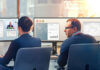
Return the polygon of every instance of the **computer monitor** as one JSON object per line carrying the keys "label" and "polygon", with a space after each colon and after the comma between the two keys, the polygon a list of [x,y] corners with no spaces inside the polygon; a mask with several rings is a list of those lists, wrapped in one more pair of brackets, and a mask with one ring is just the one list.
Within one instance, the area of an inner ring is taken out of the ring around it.
{"label": "computer monitor", "polygon": [[[83,33],[91,35],[96,38],[97,41],[100,41],[100,20],[99,19],[95,19],[95,20],[94,22],[91,18],[91,21],[86,20],[88,21],[83,21],[82,27],[82,31]],[[99,21],[98,22],[98,20],[99,20]]]}
{"label": "computer monitor", "polygon": [[66,39],[66,34],[65,36],[64,30],[65,24],[67,19],[65,18],[56,18],[58,17],[55,18],[51,17],[53,18],[49,18],[43,17],[45,18],[37,18],[39,17],[35,18],[34,22],[35,24],[35,30],[34,28],[35,37],[39,37],[41,40],[52,41],[60,41],[58,40],[62,41]]}
{"label": "computer monitor", "polygon": [[4,18],[0,19],[0,40],[13,40],[17,38],[18,38],[18,32],[17,27],[18,29],[18,24],[17,24],[18,22],[18,18],[7,18],[3,19]]}
{"label": "computer monitor", "polygon": [[83,27],[83,33],[92,35],[93,36],[100,36],[100,22],[84,22]]}

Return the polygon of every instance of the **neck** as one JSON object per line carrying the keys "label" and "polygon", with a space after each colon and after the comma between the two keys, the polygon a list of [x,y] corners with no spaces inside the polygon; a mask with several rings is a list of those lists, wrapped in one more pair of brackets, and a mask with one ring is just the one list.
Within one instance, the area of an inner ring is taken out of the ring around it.
{"label": "neck", "polygon": [[72,36],[75,35],[82,33],[79,31],[76,32],[74,32]]}
{"label": "neck", "polygon": [[22,32],[21,31],[20,36],[24,34],[28,34],[30,32]]}

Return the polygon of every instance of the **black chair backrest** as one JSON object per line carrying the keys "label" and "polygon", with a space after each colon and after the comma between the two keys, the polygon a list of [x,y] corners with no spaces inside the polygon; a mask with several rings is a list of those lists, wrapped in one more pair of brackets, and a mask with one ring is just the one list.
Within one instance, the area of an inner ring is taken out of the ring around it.
{"label": "black chair backrest", "polygon": [[93,44],[75,44],[71,45],[71,47],[69,49],[68,64],[67,70],[100,70],[100,47],[99,49],[100,45],[96,43],[91,43]]}
{"label": "black chair backrest", "polygon": [[49,68],[49,63],[50,59],[51,49],[50,47],[46,48],[37,47],[35,48],[23,48],[19,49],[17,55],[15,63],[14,68],[13,70],[48,70]]}

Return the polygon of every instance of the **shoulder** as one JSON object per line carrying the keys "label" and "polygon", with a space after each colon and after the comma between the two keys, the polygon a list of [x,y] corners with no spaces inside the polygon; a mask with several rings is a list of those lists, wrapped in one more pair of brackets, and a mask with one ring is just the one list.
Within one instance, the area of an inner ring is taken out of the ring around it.
{"label": "shoulder", "polygon": [[88,34],[82,34],[84,33],[80,34],[84,37],[92,39],[96,39],[94,37]]}
{"label": "shoulder", "polygon": [[34,37],[32,38],[36,41],[41,41],[40,38],[36,38]]}
{"label": "shoulder", "polygon": [[62,46],[66,46],[67,45],[68,46],[72,44],[74,40],[74,37],[71,37],[65,40],[64,41],[62,45]]}
{"label": "shoulder", "polygon": [[17,48],[18,44],[18,43],[17,39],[13,40],[12,40],[10,44],[10,47],[8,48]]}
{"label": "shoulder", "polygon": [[74,35],[73,37],[70,37],[63,41],[66,42],[72,42],[73,38],[74,40]]}
{"label": "shoulder", "polygon": [[85,34],[83,35],[91,38],[95,38],[94,37],[88,34]]}
{"label": "shoulder", "polygon": [[96,42],[96,40],[93,36],[86,34],[80,33],[82,34],[76,35],[74,36],[74,40],[77,41],[85,41],[92,42]]}
{"label": "shoulder", "polygon": [[17,42],[20,41],[21,37],[19,37],[14,40],[13,41],[13,42]]}
{"label": "shoulder", "polygon": [[81,34],[74,35],[73,38],[80,38],[78,37],[85,38],[83,37],[91,38],[95,38],[92,36],[87,34],[79,33]]}
{"label": "shoulder", "polygon": [[17,37],[19,38],[14,39],[11,43],[17,44],[18,45],[21,40],[22,42],[22,38],[21,37]]}
{"label": "shoulder", "polygon": [[16,43],[17,44],[19,40],[19,38],[16,39],[11,41],[11,43],[14,43],[12,44]]}
{"label": "shoulder", "polygon": [[89,39],[97,41],[96,40],[93,36],[87,34],[83,35],[85,36]]}

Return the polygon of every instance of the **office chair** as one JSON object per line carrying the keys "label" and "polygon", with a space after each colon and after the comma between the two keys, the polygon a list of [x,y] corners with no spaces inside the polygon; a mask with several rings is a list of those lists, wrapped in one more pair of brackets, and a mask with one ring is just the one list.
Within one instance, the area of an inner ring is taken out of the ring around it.
{"label": "office chair", "polygon": [[42,48],[38,47],[36,48],[25,48],[19,49],[17,55],[15,63],[14,68],[13,70],[48,70],[49,68],[49,64],[50,58],[51,50],[50,46],[49,48]]}
{"label": "office chair", "polygon": [[71,47],[69,49],[68,64],[67,70],[100,70],[100,44],[93,43],[95,44],[91,43],[93,44],[75,44],[71,45]]}

